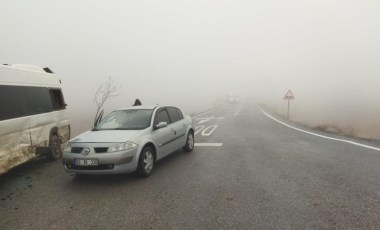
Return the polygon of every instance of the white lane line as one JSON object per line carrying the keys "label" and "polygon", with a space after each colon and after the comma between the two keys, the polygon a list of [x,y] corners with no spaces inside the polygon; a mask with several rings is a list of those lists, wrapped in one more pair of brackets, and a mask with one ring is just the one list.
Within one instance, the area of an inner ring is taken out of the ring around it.
{"label": "white lane line", "polygon": [[238,108],[234,114],[234,116],[238,116],[239,113],[242,107],[242,105],[244,102],[245,101],[241,101],[238,107]]}
{"label": "white lane line", "polygon": [[209,121],[215,118],[213,117],[215,116],[210,116],[212,117],[205,118],[201,119],[203,118],[197,118],[195,119],[199,120],[198,124],[201,124]]}
{"label": "white lane line", "polygon": [[219,147],[223,146],[223,143],[195,143],[194,146],[201,147]]}
{"label": "white lane line", "polygon": [[348,143],[353,145],[362,147],[378,151],[380,151],[380,148],[378,148],[371,146],[363,144],[356,142],[343,139],[335,138],[330,137],[318,134],[300,129],[287,124],[275,118],[267,113],[261,108],[259,106],[259,108],[263,114],[275,121],[283,125],[298,131],[312,135],[327,139],[336,141]]}
{"label": "white lane line", "polygon": [[201,120],[199,121],[203,123],[211,120],[222,120],[225,118],[223,117],[218,117],[212,116],[210,117],[203,117],[195,118],[195,120]]}
{"label": "white lane line", "polygon": [[204,115],[212,112],[216,110],[218,108],[214,108],[210,110],[198,115],[192,117],[192,118],[196,118]]}

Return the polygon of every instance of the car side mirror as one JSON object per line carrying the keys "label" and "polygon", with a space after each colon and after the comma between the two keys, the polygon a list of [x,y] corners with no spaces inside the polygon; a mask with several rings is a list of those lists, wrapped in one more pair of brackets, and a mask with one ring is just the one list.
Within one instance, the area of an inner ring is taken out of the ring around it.
{"label": "car side mirror", "polygon": [[163,128],[168,126],[168,123],[166,122],[159,122],[158,124],[154,126],[157,130],[158,129]]}

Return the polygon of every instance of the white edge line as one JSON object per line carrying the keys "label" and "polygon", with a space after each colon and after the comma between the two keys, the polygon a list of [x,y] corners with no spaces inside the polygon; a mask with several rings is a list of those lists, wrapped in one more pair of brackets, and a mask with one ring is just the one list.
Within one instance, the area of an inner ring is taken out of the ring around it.
{"label": "white edge line", "polygon": [[263,114],[275,121],[283,125],[298,131],[306,133],[312,135],[327,139],[336,141],[343,142],[358,146],[374,150],[379,151],[380,151],[380,148],[377,148],[372,146],[366,145],[352,141],[346,140],[344,139],[334,138],[318,134],[300,129],[287,124],[275,118],[267,113],[261,108],[259,106],[259,108]]}
{"label": "white edge line", "polygon": [[223,145],[223,143],[195,143],[194,146],[198,146],[196,147],[203,146],[218,147],[224,146]]}

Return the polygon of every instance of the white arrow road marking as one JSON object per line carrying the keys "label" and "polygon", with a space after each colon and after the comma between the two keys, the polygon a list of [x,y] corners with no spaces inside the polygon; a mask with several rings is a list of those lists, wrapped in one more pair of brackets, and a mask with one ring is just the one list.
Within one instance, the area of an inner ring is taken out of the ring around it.
{"label": "white arrow road marking", "polygon": [[202,130],[205,126],[204,125],[200,125],[200,126],[195,127],[195,131],[194,135],[197,135],[201,130],[202,132]]}
{"label": "white arrow road marking", "polygon": [[312,135],[327,139],[336,141],[343,142],[358,146],[374,150],[379,151],[380,151],[380,148],[377,148],[372,146],[366,145],[356,142],[343,139],[335,138],[330,137],[307,131],[294,127],[283,122],[275,118],[267,113],[261,108],[259,106],[259,108],[263,114],[275,121],[283,125],[298,131]]}
{"label": "white arrow road marking", "polygon": [[210,136],[215,130],[218,126],[219,125],[212,125],[208,127],[202,131],[202,136]]}
{"label": "white arrow road marking", "polygon": [[194,146],[199,147],[219,147],[223,146],[223,143],[195,143]]}

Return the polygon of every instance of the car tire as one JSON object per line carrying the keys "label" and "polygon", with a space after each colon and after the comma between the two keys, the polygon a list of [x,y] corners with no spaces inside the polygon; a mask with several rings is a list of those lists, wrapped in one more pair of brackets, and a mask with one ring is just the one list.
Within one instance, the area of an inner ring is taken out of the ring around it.
{"label": "car tire", "polygon": [[57,160],[61,158],[62,154],[61,142],[59,138],[56,134],[53,134],[50,139],[50,143],[49,144],[50,150],[48,154],[47,155],[48,158],[53,161]]}
{"label": "car tire", "polygon": [[183,148],[184,151],[187,152],[192,152],[194,148],[194,135],[192,131],[189,131],[188,136],[187,134],[186,144]]}
{"label": "car tire", "polygon": [[140,154],[137,171],[137,174],[141,177],[147,177],[151,175],[153,171],[155,164],[155,153],[153,149],[151,147],[147,146],[148,147],[144,147]]}

